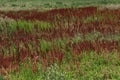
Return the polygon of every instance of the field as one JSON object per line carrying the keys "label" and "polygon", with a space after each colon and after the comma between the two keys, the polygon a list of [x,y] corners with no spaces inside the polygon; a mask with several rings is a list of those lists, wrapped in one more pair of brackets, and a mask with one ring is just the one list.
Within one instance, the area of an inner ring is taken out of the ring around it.
{"label": "field", "polygon": [[[120,78],[120,10],[119,5],[120,1],[118,0],[109,0],[111,1],[103,0],[97,0],[94,4],[95,0],[86,1],[78,0],[74,2],[71,0],[62,1],[54,0],[55,1],[46,0],[46,2],[39,0],[33,0],[35,1],[29,0],[22,1],[16,0],[5,0],[0,3],[0,62],[0,80],[119,80]],[[119,6],[117,6],[104,6],[107,5],[115,4]],[[41,4],[36,4],[39,2]]]}
{"label": "field", "polygon": [[0,0],[0,10],[5,10],[3,11],[12,10],[30,10],[37,9],[41,11],[49,10],[59,8],[71,8],[71,7],[75,8],[89,6],[100,6],[104,7],[102,6],[107,7],[105,6],[109,7],[108,6],[110,7],[114,5],[113,9],[115,7],[120,7],[120,0],[44,0],[46,1],[42,0]]}

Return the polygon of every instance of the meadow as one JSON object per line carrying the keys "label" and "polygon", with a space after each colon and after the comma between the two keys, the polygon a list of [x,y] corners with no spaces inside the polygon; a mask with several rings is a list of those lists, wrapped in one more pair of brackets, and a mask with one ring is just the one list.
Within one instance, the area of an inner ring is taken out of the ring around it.
{"label": "meadow", "polygon": [[[9,7],[12,6],[13,10],[3,8],[3,10],[0,10],[0,80],[119,80],[120,78],[120,20],[120,9],[118,8],[114,9],[106,8],[107,7],[101,8],[97,5],[114,4],[118,4],[120,1],[118,0],[109,0],[111,1],[103,0],[96,0],[96,4],[94,0],[87,1],[77,0],[72,4],[72,0],[61,1],[55,0],[54,1],[46,0],[46,2],[39,0],[35,0],[35,3],[29,0],[22,1],[18,0],[6,0],[0,3],[1,7],[5,7],[9,4]],[[28,9],[26,6],[26,3],[32,4],[32,9]],[[42,6],[36,4],[39,2],[44,3]],[[64,4],[69,2],[68,6],[63,6],[63,1]],[[53,3],[60,4],[54,7]],[[21,8],[17,10],[17,7],[21,7]],[[39,9],[40,6],[44,10]],[[8,1],[8,4],[4,2]],[[23,3],[22,6],[21,5],[20,2]],[[47,5],[47,10],[46,8],[45,4]],[[46,4],[47,2],[51,5]],[[52,9],[50,6],[52,5]],[[85,7],[79,7],[84,6]]]}
{"label": "meadow", "polygon": [[51,10],[52,9],[67,8],[72,8],[70,7],[74,8],[83,7],[90,6],[94,6],[107,7],[105,6],[109,7],[107,6],[111,7],[112,5],[112,8],[116,7],[120,7],[120,0],[0,0],[0,10],[6,11],[11,10],[16,10],[14,11],[19,10],[30,10],[37,9],[41,11]]}

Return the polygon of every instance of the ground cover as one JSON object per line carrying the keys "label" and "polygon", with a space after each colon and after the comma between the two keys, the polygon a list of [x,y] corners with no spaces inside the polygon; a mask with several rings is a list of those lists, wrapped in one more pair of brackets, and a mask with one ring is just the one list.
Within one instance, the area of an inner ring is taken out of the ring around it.
{"label": "ground cover", "polygon": [[30,10],[37,9],[41,11],[49,10],[59,8],[71,8],[71,7],[75,8],[89,6],[105,6],[103,7],[107,6],[111,8],[116,8],[120,7],[120,1],[118,0],[84,0],[86,1],[80,0],[3,0],[5,1],[1,0],[0,1],[0,10],[8,11],[9,10],[16,10],[14,11],[19,10]]}
{"label": "ground cover", "polygon": [[88,79],[93,80],[99,79],[98,80],[104,79],[102,80],[111,79],[120,79],[119,66],[120,65],[119,61],[120,53],[119,55],[120,49],[120,13],[120,9],[111,9],[103,8],[105,9],[100,9],[96,7],[84,7],[80,8],[75,8],[57,9],[41,12],[37,10],[33,10],[7,11],[0,11],[0,75],[1,80],[3,75],[7,80],[53,80],[51,79],[59,80],[84,80]]}

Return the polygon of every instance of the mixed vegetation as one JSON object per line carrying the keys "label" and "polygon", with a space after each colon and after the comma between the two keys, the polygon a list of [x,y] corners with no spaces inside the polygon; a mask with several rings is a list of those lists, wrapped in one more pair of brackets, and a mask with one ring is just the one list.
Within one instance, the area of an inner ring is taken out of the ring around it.
{"label": "mixed vegetation", "polygon": [[120,0],[0,0],[0,10],[8,11],[9,10],[16,10],[14,11],[19,10],[31,10],[36,9],[42,11],[54,9],[63,8],[71,8],[71,7],[75,8],[89,6],[110,6],[115,5],[116,7],[119,6],[120,8]]}
{"label": "mixed vegetation", "polygon": [[[77,8],[71,7],[73,8],[68,8],[54,9],[45,11],[33,10],[28,10],[6,11],[0,11],[0,80],[105,80],[112,79],[119,80],[120,78],[120,21],[120,9],[111,9],[105,8],[101,9],[97,7],[85,7]],[[98,2],[102,1],[104,2],[108,0],[98,0]],[[63,4],[60,2],[56,1],[57,4]]]}

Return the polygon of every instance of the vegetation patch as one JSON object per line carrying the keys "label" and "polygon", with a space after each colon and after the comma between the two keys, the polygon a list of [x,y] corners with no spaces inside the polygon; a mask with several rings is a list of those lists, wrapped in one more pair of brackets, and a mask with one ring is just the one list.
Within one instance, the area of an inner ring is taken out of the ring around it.
{"label": "vegetation patch", "polygon": [[[37,10],[31,10],[9,11],[0,11],[0,68],[0,80],[4,80],[4,78],[8,80],[54,80],[91,80],[103,80],[114,79],[119,80],[120,78],[119,69],[120,71],[120,61],[119,57],[120,49],[120,36],[119,38],[120,32],[120,9],[110,9],[106,8],[102,9],[98,9],[97,7],[83,7],[81,8],[68,8],[54,9],[47,11],[41,12]],[[58,4],[59,6],[64,5],[61,1],[58,1],[54,4]],[[46,7],[52,7],[50,2],[47,2]],[[101,1],[102,4],[107,4],[107,1]],[[86,3],[90,4],[87,1]],[[84,3],[79,3],[82,4]]]}

